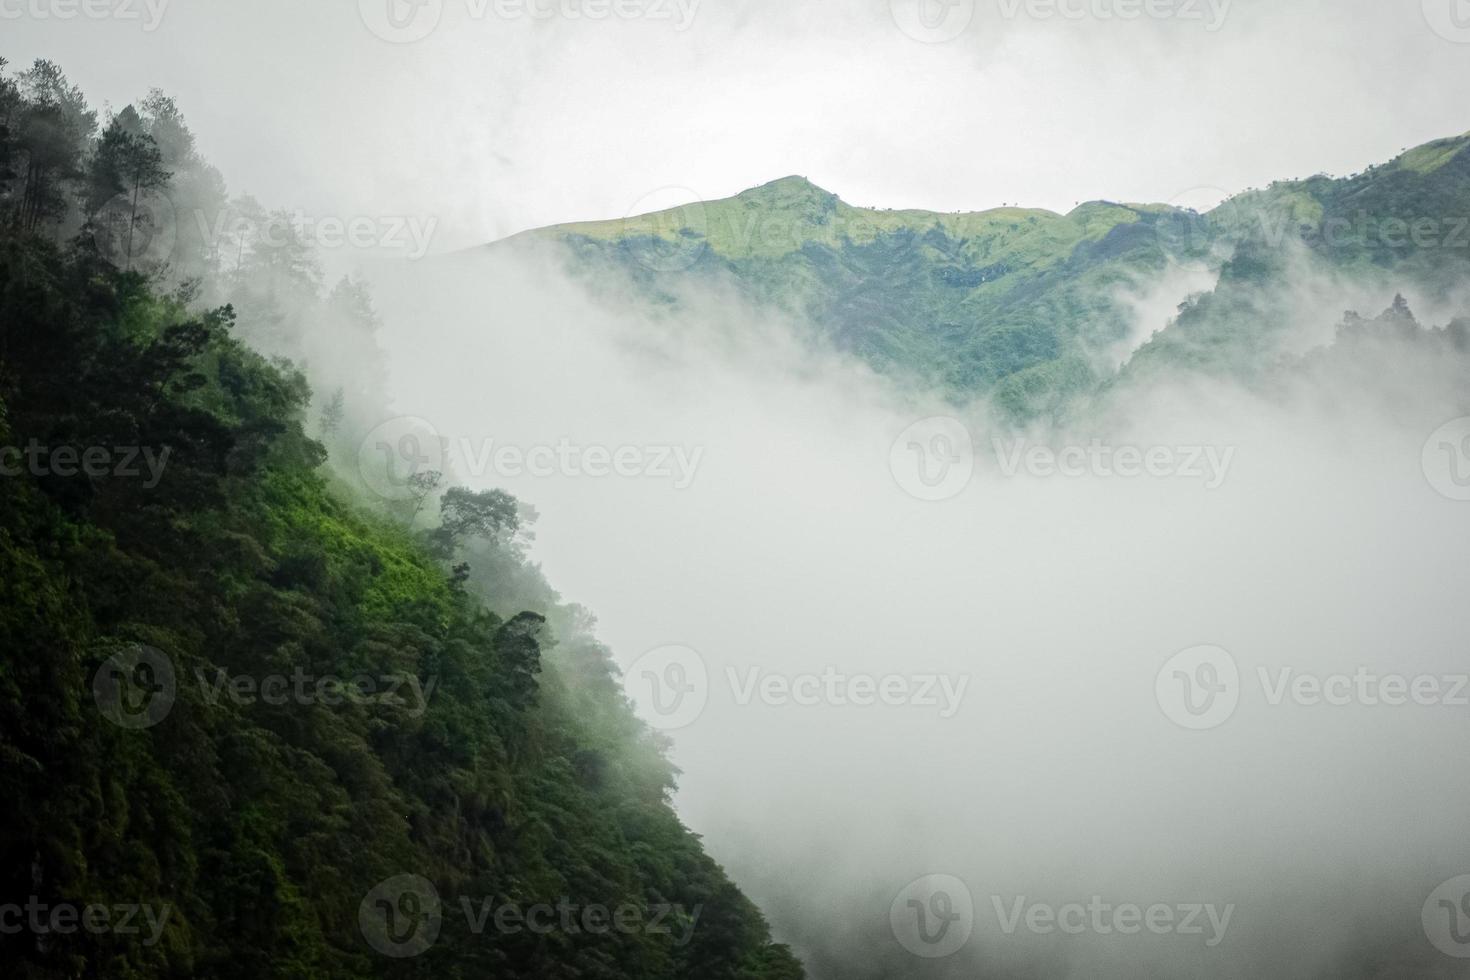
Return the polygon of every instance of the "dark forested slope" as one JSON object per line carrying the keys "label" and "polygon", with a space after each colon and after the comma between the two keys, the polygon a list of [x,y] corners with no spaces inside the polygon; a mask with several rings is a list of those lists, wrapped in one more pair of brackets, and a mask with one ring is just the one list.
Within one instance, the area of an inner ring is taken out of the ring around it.
{"label": "dark forested slope", "polygon": [[[313,273],[300,253],[239,254],[228,277],[219,250],[177,245],[162,264],[108,249],[140,219],[126,208],[121,229],[101,233],[114,203],[167,187],[183,202],[224,194],[169,101],[159,95],[100,126],[59,70],[47,63],[0,83],[0,613],[0,974],[24,978],[262,977],[791,978],[801,968],[668,806],[675,775],[660,740],[635,720],[585,614],[560,602],[518,550],[528,514],[504,493],[450,490],[417,521],[364,503],[324,464],[346,400],[366,394],[338,391],[317,424],[306,379],[285,361],[271,362],[236,336],[272,326],[286,347],[313,316],[371,322],[361,292],[349,282],[310,302],[278,306],[284,282],[311,299]],[[210,307],[201,297],[255,294],[261,305]],[[525,595],[533,609],[496,615]]]}

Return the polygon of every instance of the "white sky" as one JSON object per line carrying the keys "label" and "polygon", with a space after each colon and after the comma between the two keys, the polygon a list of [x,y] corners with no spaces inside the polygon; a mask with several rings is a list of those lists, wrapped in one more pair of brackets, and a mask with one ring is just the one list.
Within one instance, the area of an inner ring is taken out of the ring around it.
{"label": "white sky", "polygon": [[[1212,740],[1173,727],[1154,704],[1155,674],[1172,653],[1207,642],[1229,648],[1244,666],[1335,673],[1363,665],[1411,676],[1464,670],[1465,505],[1436,496],[1422,469],[1425,438],[1460,408],[1463,379],[1388,364],[1374,370],[1385,391],[1320,392],[1297,411],[1188,393],[1140,407],[1118,445],[1238,447],[1238,469],[1217,493],[1184,481],[978,479],[959,499],[927,506],[903,494],[888,467],[895,437],[941,406],[898,401],[864,373],[806,364],[780,345],[777,326],[716,294],[669,325],[602,308],[559,278],[540,279],[483,254],[465,263],[398,263],[404,279],[377,292],[398,408],[474,445],[695,446],[707,450],[698,483],[682,492],[655,480],[498,481],[542,511],[536,554],[557,589],[594,610],[622,666],[668,642],[697,648],[712,669],[938,671],[974,677],[973,699],[959,716],[738,705],[721,686],[704,716],[677,735],[681,813],[801,952],[837,948],[860,960],[898,890],[918,875],[942,871],[1006,893],[1148,902],[1219,894],[1240,903],[1234,945],[1215,958],[1169,962],[1175,948],[1157,944],[1118,962],[1091,953],[1073,975],[1334,975],[1313,957],[1362,948],[1365,923],[1414,932],[1424,894],[1470,865],[1464,780],[1448,779],[1443,746],[1466,742],[1464,710],[1291,710],[1256,700]],[[681,184],[711,198],[796,172],[858,204],[955,210],[1021,203],[1063,210],[1092,197],[1200,203],[1277,178],[1354,171],[1418,143],[1470,129],[1470,42],[1470,0],[1235,0],[1216,32],[1198,20],[1005,17],[1013,0],[980,0],[968,29],[946,44],[924,44],[899,30],[887,0],[704,0],[685,32],[666,21],[467,18],[470,0],[444,0],[440,29],[415,44],[387,44],[365,26],[390,0],[176,0],[151,33],[135,22],[4,17],[32,0],[0,0],[0,53],[17,63],[52,56],[95,98],[119,106],[156,85],[174,94],[232,188],[320,216],[434,219],[444,249],[559,221],[618,216],[659,189]],[[1372,314],[1392,300],[1305,282],[1303,327],[1326,333],[1350,305]],[[1062,949],[1028,936],[1016,948],[974,943],[971,953]]]}
{"label": "white sky", "polygon": [[[143,0],[112,0],[140,18],[57,19],[74,0],[0,0],[0,53],[19,66],[40,55],[59,60],[95,99],[119,106],[157,84],[175,96],[233,189],[252,191],[267,204],[340,217],[418,216],[438,221],[436,248],[451,248],[565,220],[617,217],[660,187],[684,186],[709,199],[791,173],[803,174],[855,204],[959,210],[1017,203],[1063,210],[1091,198],[1199,203],[1280,177],[1349,172],[1430,139],[1470,130],[1470,45],[1446,38],[1464,35],[1450,15],[1470,17],[1465,0],[1235,0],[1149,0],[1166,8],[1190,5],[1179,17],[1122,20],[1092,15],[1131,0],[1061,0],[1084,17],[1038,16],[1051,8],[1034,0],[979,0],[964,32],[948,43],[923,44],[900,30],[888,0],[617,0],[621,3],[668,5],[670,20],[501,17],[483,0],[418,0],[439,27],[418,43],[388,44],[365,26],[398,0],[167,0],[153,31]],[[926,0],[939,15],[973,0]],[[679,3],[694,4],[690,27],[679,31]],[[552,5],[581,0],[498,0]]]}

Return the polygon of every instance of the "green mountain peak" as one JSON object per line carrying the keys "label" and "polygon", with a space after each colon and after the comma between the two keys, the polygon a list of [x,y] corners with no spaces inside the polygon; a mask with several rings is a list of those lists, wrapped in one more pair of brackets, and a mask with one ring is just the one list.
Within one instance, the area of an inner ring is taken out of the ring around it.
{"label": "green mountain peak", "polygon": [[[1069,397],[1102,385],[1142,339],[1144,361],[1164,356],[1170,365],[1243,364],[1274,349],[1259,325],[1267,284],[1285,282],[1288,255],[1308,255],[1323,269],[1346,269],[1387,287],[1423,282],[1438,289],[1461,273],[1464,261],[1453,219],[1470,210],[1469,133],[1431,141],[1356,175],[1282,180],[1244,192],[1201,214],[1169,205],[1087,200],[1066,213],[1016,207],[953,213],[856,207],[799,175],[784,176],[725,198],[621,220],[558,226],[537,233],[571,246],[574,267],[589,273],[626,271],[664,301],[669,274],[724,274],[755,300],[799,313],[841,348],[852,351],[879,370],[916,375],[963,396],[986,391],[1017,418],[1059,409]],[[1225,301],[1202,302],[1199,310],[1160,313],[1151,325],[1156,341],[1135,336],[1137,311],[1120,297],[1183,268],[1218,274],[1221,285],[1206,291],[1237,298],[1253,315],[1233,318]],[[1426,245],[1394,236],[1398,226],[1416,229]]]}
{"label": "green mountain peak", "polygon": [[812,207],[826,208],[840,202],[838,196],[827,191],[801,176],[786,176],[748,189],[737,194],[734,200],[771,208],[800,210]]}
{"label": "green mountain peak", "polygon": [[802,176],[792,175],[766,182],[727,198],[691,202],[669,209],[617,219],[563,224],[528,232],[515,238],[604,243],[652,239],[667,242],[702,240],[716,257],[725,260],[776,259],[816,245],[832,249],[866,245],[898,232],[922,237],[935,232],[959,242],[970,242],[983,254],[1009,252],[1002,242],[1026,240],[1020,247],[1028,262],[1042,255],[1055,260],[1083,240],[1104,236],[1116,225],[1139,220],[1138,209],[1104,201],[1086,202],[1065,216],[1047,210],[1010,207],[970,212],[939,212],[917,209],[899,210],[855,207]]}

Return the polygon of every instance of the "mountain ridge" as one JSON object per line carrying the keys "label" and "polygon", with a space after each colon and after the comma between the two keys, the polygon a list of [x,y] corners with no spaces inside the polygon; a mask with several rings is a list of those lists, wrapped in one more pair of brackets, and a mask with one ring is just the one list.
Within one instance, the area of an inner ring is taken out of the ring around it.
{"label": "mountain ridge", "polygon": [[[1101,198],[1082,201],[1065,213],[1046,208],[1011,205],[973,210],[942,211],[919,208],[888,208],[854,205],[802,175],[788,174],[747,188],[729,196],[707,200],[699,198],[677,206],[632,214],[619,218],[596,218],[535,227],[486,243],[492,246],[533,238],[582,234],[597,237],[635,233],[648,229],[671,228],[678,223],[676,219],[694,209],[720,208],[737,202],[781,207],[788,210],[803,198],[816,202],[830,201],[836,207],[875,216],[886,215],[951,224],[956,219],[1043,217],[1053,219],[1073,219],[1079,212],[1120,209],[1141,214],[1194,211],[1167,202],[1123,201]],[[1369,166],[1362,174],[1393,168],[1428,174],[1440,168],[1470,144],[1470,130],[1460,134],[1437,138],[1407,149],[1385,163]],[[1317,179],[1343,180],[1358,176],[1338,177],[1322,173],[1303,178],[1284,178],[1273,183],[1290,185]],[[1233,194],[1214,208],[1199,213],[1205,216],[1239,198],[1259,191],[1251,187]]]}
{"label": "mountain ridge", "polygon": [[[723,278],[755,304],[790,313],[825,342],[904,382],[936,388],[959,401],[986,396],[1015,421],[1064,412],[1077,397],[1108,387],[1123,362],[1137,356],[1192,369],[1236,370],[1275,357],[1279,336],[1262,324],[1288,322],[1292,314],[1289,285],[1304,259],[1321,275],[1335,269],[1380,292],[1385,304],[1397,292],[1447,298],[1454,283],[1470,280],[1470,241],[1457,244],[1455,216],[1470,216],[1470,133],[1430,141],[1353,175],[1286,179],[1241,192],[1202,213],[1169,205],[1086,201],[1067,213],[1015,207],[953,213],[856,207],[798,174],[781,177],[730,196],[617,219],[548,226],[488,246],[501,249],[531,242],[560,244],[569,270],[591,281],[623,277],[656,306],[678,308],[679,284]],[[1235,298],[1229,303],[1193,304],[1185,291],[1207,275]],[[1144,296],[1158,296],[1179,315],[1140,321]],[[1324,309],[1325,330],[1344,312]]]}

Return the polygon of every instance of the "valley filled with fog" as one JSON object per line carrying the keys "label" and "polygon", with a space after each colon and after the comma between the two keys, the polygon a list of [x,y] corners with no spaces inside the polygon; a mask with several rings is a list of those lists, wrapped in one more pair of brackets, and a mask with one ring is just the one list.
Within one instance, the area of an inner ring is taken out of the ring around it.
{"label": "valley filled with fog", "polygon": [[[1450,748],[1465,736],[1470,713],[1448,680],[1433,703],[1298,698],[1292,685],[1365,671],[1370,696],[1385,676],[1450,678],[1463,670],[1462,606],[1470,525],[1425,474],[1425,441],[1465,407],[1461,366],[1392,347],[1362,363],[1304,375],[1268,395],[1232,385],[1145,385],[1078,414],[1065,427],[1007,428],[976,404],[960,406],[900,389],[846,358],[812,349],[800,325],[715,288],[683,296],[678,313],[657,314],[568,277],[552,256],[489,250],[430,263],[390,279],[381,295],[395,404],[447,440],[446,471],[471,485],[504,486],[541,513],[533,555],[559,591],[593,610],[621,666],[642,673],[641,655],[673,645],[695,650],[707,674],[707,705],[666,715],[647,702],[640,714],[671,735],[682,776],[677,808],[819,976],[935,975],[1106,976],[1328,973],[1369,949],[1408,947],[1403,963],[1417,963],[1421,905],[1446,866],[1470,861],[1459,823],[1470,794],[1454,777]],[[959,955],[920,963],[893,942],[889,904],[916,878],[958,877],[973,894],[974,937]],[[1056,907],[1097,897],[1109,905],[1211,905],[1225,922],[1195,934],[1035,931],[1014,916],[1017,900]],[[1174,655],[1203,645],[1224,648],[1239,668],[1239,706],[1216,728],[1192,731],[1177,722],[1155,680]],[[938,416],[962,421],[974,444],[974,476],[940,500],[920,500],[915,461],[893,443],[917,421]],[[652,473],[547,466],[538,477],[496,448],[637,447]],[[1156,472],[1101,463],[1029,472],[1014,453],[1092,445],[1163,450]],[[1346,295],[1322,291],[1321,315],[1301,318],[1300,333],[1327,344]],[[649,447],[678,448],[695,467],[656,472]],[[658,695],[634,675],[629,694]]]}
{"label": "valley filled with fog", "polygon": [[[1390,980],[1470,977],[1470,787],[1459,750],[1470,740],[1470,125],[1465,1],[1125,0],[346,0],[342,3],[0,0],[0,794],[0,958],[24,980],[214,976],[800,980],[1321,977]],[[153,932],[54,925],[101,904],[138,913]],[[362,676],[414,694],[338,696]]]}

